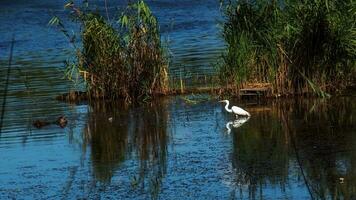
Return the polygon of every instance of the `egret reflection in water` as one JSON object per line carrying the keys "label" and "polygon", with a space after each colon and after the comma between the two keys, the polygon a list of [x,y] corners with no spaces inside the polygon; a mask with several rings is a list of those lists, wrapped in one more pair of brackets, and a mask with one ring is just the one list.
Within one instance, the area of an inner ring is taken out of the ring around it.
{"label": "egret reflection in water", "polygon": [[226,123],[227,133],[230,134],[232,129],[230,128],[238,128],[248,121],[251,118],[249,117],[241,117],[233,121],[230,121]]}

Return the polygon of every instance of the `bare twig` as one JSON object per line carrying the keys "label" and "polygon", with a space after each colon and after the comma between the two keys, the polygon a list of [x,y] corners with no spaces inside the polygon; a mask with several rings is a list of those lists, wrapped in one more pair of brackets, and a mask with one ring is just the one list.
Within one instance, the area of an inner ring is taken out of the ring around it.
{"label": "bare twig", "polygon": [[6,79],[4,92],[3,99],[1,114],[0,121],[0,136],[1,136],[3,124],[4,114],[5,112],[6,100],[8,88],[9,79],[11,70],[11,66],[13,54],[13,48],[15,40],[15,36],[13,35],[10,49],[10,53],[8,65],[7,75]]}
{"label": "bare twig", "polygon": [[109,14],[108,11],[107,0],[104,0],[105,4],[106,13],[108,22],[110,22]]}

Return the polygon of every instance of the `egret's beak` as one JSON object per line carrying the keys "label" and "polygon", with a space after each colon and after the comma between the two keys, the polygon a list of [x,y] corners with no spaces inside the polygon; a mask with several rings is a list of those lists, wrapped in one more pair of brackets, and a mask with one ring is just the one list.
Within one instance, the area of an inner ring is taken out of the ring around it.
{"label": "egret's beak", "polygon": [[218,102],[225,102],[222,100],[220,101]]}

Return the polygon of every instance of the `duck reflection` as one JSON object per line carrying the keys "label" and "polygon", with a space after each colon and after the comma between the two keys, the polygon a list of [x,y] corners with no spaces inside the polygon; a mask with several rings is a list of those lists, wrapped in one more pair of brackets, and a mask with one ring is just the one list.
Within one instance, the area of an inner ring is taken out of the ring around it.
{"label": "duck reflection", "polygon": [[249,117],[239,117],[239,118],[233,121],[230,121],[226,123],[226,125],[227,133],[230,134],[232,130],[231,128],[238,128],[248,121],[251,118]]}
{"label": "duck reflection", "polygon": [[110,181],[114,174],[118,169],[121,163],[127,160],[137,160],[138,164],[135,177],[130,177],[135,181],[132,181],[133,186],[143,189],[148,189],[154,195],[158,192],[162,179],[166,175],[167,145],[168,142],[167,127],[168,114],[165,102],[161,102],[143,106],[139,108],[131,109],[112,103],[97,103],[91,106],[92,111],[89,114],[89,119],[84,132],[85,141],[87,141],[87,146],[91,147],[91,155],[94,179],[104,183]]}

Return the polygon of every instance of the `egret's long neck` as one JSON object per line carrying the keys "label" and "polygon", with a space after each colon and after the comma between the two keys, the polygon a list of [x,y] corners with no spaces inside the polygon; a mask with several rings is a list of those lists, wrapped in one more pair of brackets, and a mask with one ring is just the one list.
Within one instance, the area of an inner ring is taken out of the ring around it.
{"label": "egret's long neck", "polygon": [[226,102],[225,111],[226,109],[226,111],[231,113],[232,111],[233,110],[228,108],[229,104],[229,102]]}

